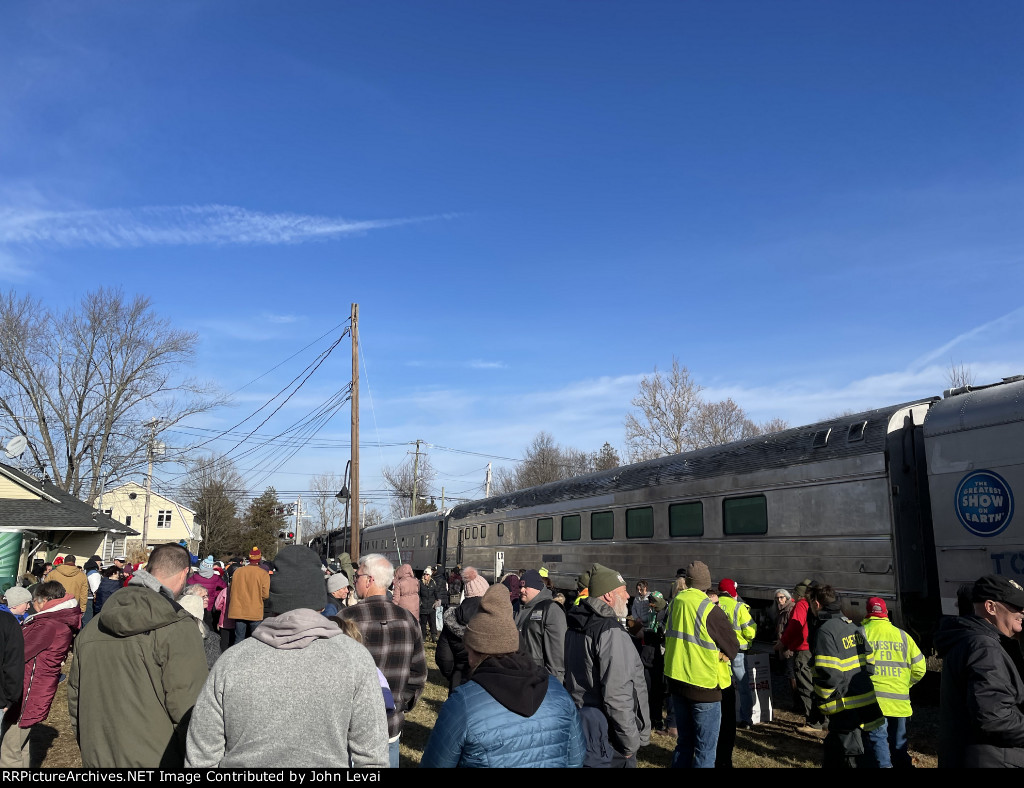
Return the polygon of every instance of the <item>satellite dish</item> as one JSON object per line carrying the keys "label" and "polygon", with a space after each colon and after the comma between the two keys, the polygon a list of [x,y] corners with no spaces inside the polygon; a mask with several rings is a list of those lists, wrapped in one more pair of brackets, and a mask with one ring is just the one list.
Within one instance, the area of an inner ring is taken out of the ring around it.
{"label": "satellite dish", "polygon": [[8,441],[5,447],[6,456],[10,459],[22,456],[28,444],[26,437],[22,435],[18,435]]}

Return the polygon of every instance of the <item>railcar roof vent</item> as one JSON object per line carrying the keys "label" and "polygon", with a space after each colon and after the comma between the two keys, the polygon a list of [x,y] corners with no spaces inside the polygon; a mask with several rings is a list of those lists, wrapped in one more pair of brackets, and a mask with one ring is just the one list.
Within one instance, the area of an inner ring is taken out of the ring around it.
{"label": "railcar roof vent", "polygon": [[863,421],[848,425],[847,442],[863,441],[866,427],[867,421]]}
{"label": "railcar roof vent", "polygon": [[815,433],[812,443],[812,448],[820,448],[827,445],[831,431],[831,427],[826,429],[820,430]]}

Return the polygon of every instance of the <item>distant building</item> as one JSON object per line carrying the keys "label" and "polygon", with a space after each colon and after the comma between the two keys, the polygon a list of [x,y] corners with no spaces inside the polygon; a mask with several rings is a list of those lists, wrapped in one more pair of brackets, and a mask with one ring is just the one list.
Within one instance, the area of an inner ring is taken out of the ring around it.
{"label": "distant building", "polygon": [[7,588],[31,566],[31,560],[36,557],[51,561],[58,556],[76,555],[80,567],[92,555],[111,551],[114,544],[124,545],[125,538],[138,535],[134,529],[101,513],[47,481],[41,480],[13,467],[0,463],[0,586]]}
{"label": "distant building", "polygon": [[[170,498],[151,490],[150,497],[149,522],[146,534],[147,546],[151,548],[161,544],[185,541],[190,552],[195,553],[199,549],[200,535],[194,521],[195,512]],[[127,554],[132,548],[141,546],[141,537],[145,512],[146,492],[145,487],[132,481],[104,492],[102,499],[102,510],[114,519],[131,527],[139,538],[131,537],[120,548],[120,554]],[[116,549],[111,555],[119,554]],[[109,556],[102,554],[105,560]]]}

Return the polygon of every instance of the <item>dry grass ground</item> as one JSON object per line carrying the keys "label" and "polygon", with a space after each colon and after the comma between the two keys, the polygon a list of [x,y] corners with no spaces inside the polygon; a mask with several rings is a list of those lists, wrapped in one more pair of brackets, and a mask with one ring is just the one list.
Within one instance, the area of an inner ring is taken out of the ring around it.
{"label": "dry grass ground", "polygon": [[[733,765],[742,768],[795,768],[817,767],[821,762],[822,738],[801,733],[796,729],[801,723],[798,715],[776,708],[773,722],[760,725],[749,731],[738,731]],[[65,683],[60,686],[48,719],[34,728],[30,741],[32,765],[52,768],[81,766],[80,752],[70,730]],[[421,701],[407,719],[402,738],[401,767],[414,767],[418,765],[441,706],[447,698],[447,684],[436,667],[433,644],[427,644],[428,683]],[[938,711],[933,703],[921,702],[916,698],[916,711],[910,730],[910,750],[917,767],[936,767],[934,745]],[[675,742],[668,736],[655,734],[650,745],[640,751],[638,761],[641,768],[663,768],[669,765]],[[788,689],[783,682],[776,682],[773,688],[778,705],[789,705]],[[937,683],[937,675],[930,673],[928,677]],[[932,688],[923,685],[922,690],[929,693]]]}

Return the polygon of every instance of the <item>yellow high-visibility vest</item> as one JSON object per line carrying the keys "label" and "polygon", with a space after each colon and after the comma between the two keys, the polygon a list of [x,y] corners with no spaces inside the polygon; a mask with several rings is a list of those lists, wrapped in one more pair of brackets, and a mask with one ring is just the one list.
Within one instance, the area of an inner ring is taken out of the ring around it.
{"label": "yellow high-visibility vest", "polygon": [[926,672],[926,660],[913,638],[886,619],[867,617],[862,623],[865,635],[874,652],[874,672],[871,678],[879,706],[886,717],[910,717],[912,713],[909,692],[911,686],[921,680]]}
{"label": "yellow high-visibility vest", "polygon": [[719,649],[708,634],[707,619],[714,606],[705,593],[695,589],[686,589],[678,594],[674,600],[665,642],[665,676],[702,688],[710,689],[719,687]]}
{"label": "yellow high-visibility vest", "polygon": [[746,651],[756,636],[756,627],[751,616],[749,606],[724,592],[720,596],[719,605],[728,617],[739,642],[741,650]]}

